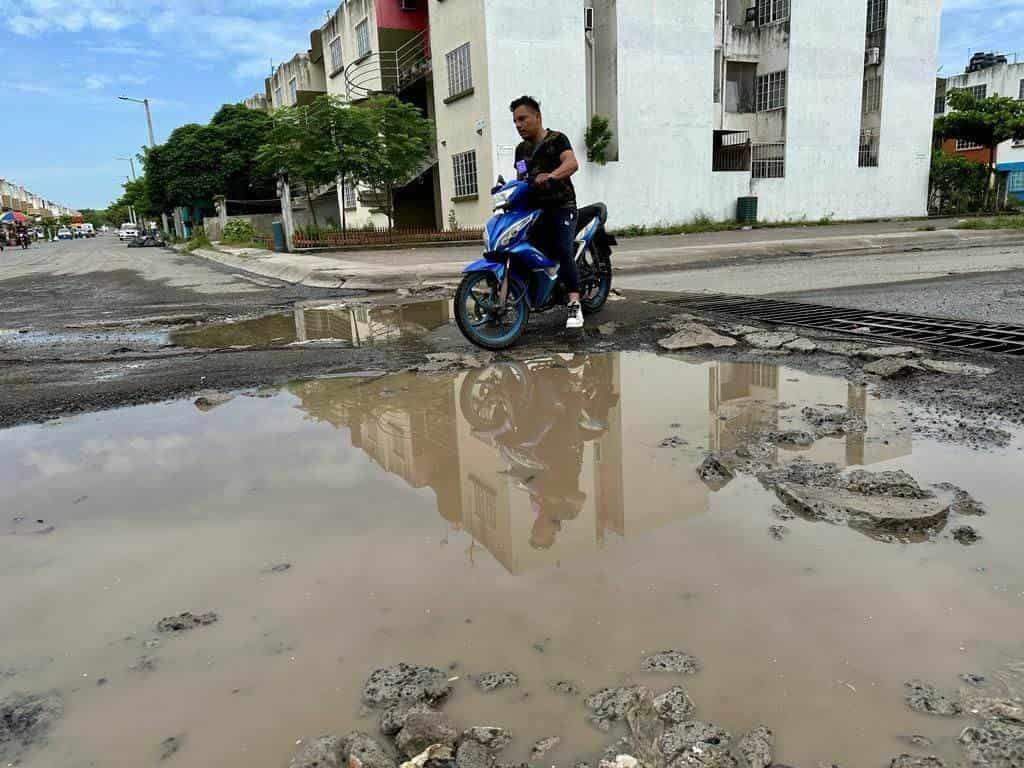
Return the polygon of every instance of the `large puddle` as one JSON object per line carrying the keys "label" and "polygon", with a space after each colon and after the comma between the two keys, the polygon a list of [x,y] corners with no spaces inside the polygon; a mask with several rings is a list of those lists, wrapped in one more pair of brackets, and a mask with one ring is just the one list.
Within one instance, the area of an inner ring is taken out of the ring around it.
{"label": "large puddle", "polygon": [[[376,715],[360,710],[360,688],[373,669],[402,661],[433,665],[459,678],[445,710],[459,727],[501,724],[516,735],[501,760],[525,761],[535,740],[556,734],[563,740],[542,762],[563,767],[594,756],[617,737],[591,728],[583,696],[601,688],[642,682],[657,691],[684,683],[701,718],[739,735],[762,722],[776,733],[777,761],[793,765],[882,766],[918,734],[935,742],[924,751],[960,760],[956,739],[966,722],[917,714],[905,706],[903,682],[919,677],[955,694],[965,673],[983,674],[999,696],[1024,694],[1024,575],[1020,435],[1007,450],[983,454],[911,438],[903,408],[844,382],[764,365],[683,362],[641,353],[539,359],[450,375],[317,380],[297,383],[271,396],[241,396],[209,411],[180,400],[0,432],[0,477],[5,499],[0,539],[1,693],[60,691],[65,710],[46,743],[23,755],[26,765],[135,767],[157,763],[165,738],[181,739],[168,765],[268,768],[286,765],[299,740],[360,729],[377,736]],[[801,409],[840,406],[867,422],[867,428],[797,447],[779,439],[763,460],[780,464],[798,457],[848,467],[906,470],[924,486],[947,481],[970,491],[988,512],[967,520],[984,538],[966,547],[948,535],[958,518],[923,537],[866,537],[850,527],[794,518],[781,542],[771,535],[780,501],[755,478],[740,475],[716,492],[695,471],[708,451],[739,450],[756,435],[808,429]],[[703,670],[686,678],[640,672],[643,655],[670,647],[694,654]],[[155,631],[161,616],[210,610],[220,613],[219,622],[175,636]],[[471,675],[516,672],[520,686],[485,694],[472,685]],[[552,690],[557,681],[572,681],[580,697]]]}

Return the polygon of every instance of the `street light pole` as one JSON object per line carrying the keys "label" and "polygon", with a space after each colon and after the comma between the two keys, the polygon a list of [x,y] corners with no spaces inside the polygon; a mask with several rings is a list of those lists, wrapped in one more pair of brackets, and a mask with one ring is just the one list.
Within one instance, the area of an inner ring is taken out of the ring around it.
{"label": "street light pole", "polygon": [[[124,96],[123,95],[118,97],[120,100],[143,104],[145,111],[147,123],[149,143],[150,149],[155,148],[156,145],[148,97],[140,99]],[[168,223],[166,213],[161,213],[164,231],[168,231]]]}
{"label": "street light pole", "polygon": [[133,181],[137,180],[137,177],[134,164],[134,159],[130,156],[126,157],[118,157],[115,159],[121,160],[125,160],[129,161],[131,169],[132,177]]}

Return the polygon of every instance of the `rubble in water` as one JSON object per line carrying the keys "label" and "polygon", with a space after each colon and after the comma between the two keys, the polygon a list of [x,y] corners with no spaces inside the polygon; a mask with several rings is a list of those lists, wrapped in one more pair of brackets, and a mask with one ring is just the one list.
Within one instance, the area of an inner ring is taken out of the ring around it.
{"label": "rubble in water", "polygon": [[647,672],[672,672],[690,675],[697,674],[700,670],[699,662],[695,657],[687,653],[676,650],[667,650],[645,657],[641,663],[641,670]]}
{"label": "rubble in water", "polygon": [[511,672],[485,673],[475,678],[475,683],[478,688],[483,691],[488,692],[503,688],[515,687],[519,685],[519,679],[517,675]]}
{"label": "rubble in water", "polygon": [[451,690],[451,686],[445,673],[436,668],[406,664],[405,662],[374,671],[364,686],[362,694],[363,703],[371,707],[383,707],[408,702],[424,702],[435,703],[447,697]]}
{"label": "rubble in water", "polygon": [[188,631],[203,626],[207,626],[217,622],[220,617],[214,612],[195,614],[188,611],[177,616],[166,617],[160,620],[156,625],[158,631],[168,633],[176,633]]}
{"label": "rubble in water", "polygon": [[57,693],[37,694],[12,693],[0,701],[0,758],[8,758],[14,760],[25,750],[45,741],[50,731],[65,712],[62,698]]}
{"label": "rubble in water", "polygon": [[913,680],[905,684],[905,700],[908,706],[915,711],[930,714],[948,717],[957,717],[963,713],[963,707],[959,702],[938,691],[935,687],[919,680]]}

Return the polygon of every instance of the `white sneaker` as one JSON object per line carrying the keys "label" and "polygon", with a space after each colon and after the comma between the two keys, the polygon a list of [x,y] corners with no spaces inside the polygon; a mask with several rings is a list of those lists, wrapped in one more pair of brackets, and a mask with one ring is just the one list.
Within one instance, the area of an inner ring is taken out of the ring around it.
{"label": "white sneaker", "polygon": [[573,301],[568,304],[568,315],[566,323],[566,329],[576,330],[584,328],[584,321],[581,303],[577,301]]}

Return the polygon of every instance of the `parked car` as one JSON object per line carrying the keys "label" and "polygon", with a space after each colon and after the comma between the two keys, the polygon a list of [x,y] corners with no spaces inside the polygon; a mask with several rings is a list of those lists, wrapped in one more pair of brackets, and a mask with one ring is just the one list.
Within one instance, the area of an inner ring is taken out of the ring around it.
{"label": "parked car", "polygon": [[119,231],[119,237],[122,242],[133,240],[138,237],[139,232],[137,226],[137,225],[129,223],[123,223]]}
{"label": "parked car", "polygon": [[62,240],[69,240],[73,239],[73,235],[71,230],[66,227],[60,227],[57,232],[57,239]]}
{"label": "parked car", "polygon": [[83,236],[88,238],[92,238],[96,236],[96,232],[93,224],[86,222],[81,225],[81,231]]}

